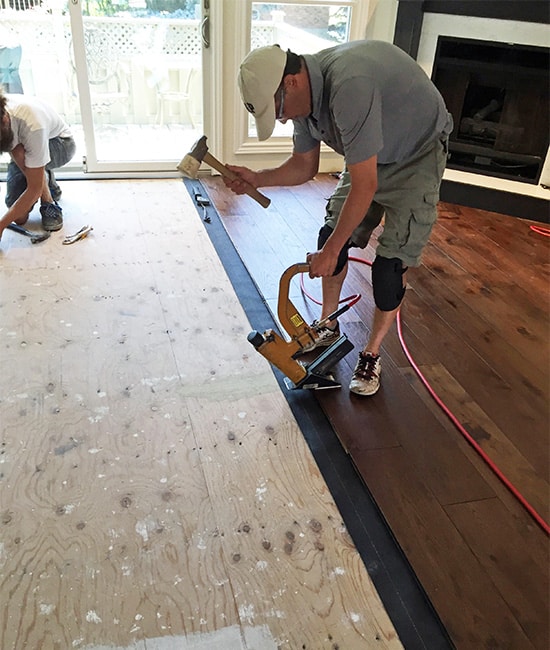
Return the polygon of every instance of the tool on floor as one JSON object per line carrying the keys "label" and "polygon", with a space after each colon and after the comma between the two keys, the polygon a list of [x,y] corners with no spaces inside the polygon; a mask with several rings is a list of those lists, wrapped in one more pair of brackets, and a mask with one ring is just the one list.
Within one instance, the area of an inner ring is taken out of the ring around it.
{"label": "tool on floor", "polygon": [[93,229],[93,227],[89,225],[86,225],[73,235],[66,236],[63,240],[61,244],[67,245],[72,244],[77,241],[86,237]]}
{"label": "tool on floor", "polygon": [[202,207],[203,213],[203,219],[206,223],[210,223],[211,219],[207,211],[207,207],[212,205],[209,199],[198,192],[196,190],[194,193],[194,198],[197,206]]}
{"label": "tool on floor", "polygon": [[7,228],[13,231],[26,236],[30,238],[32,244],[34,244],[42,242],[49,238],[51,234],[50,232],[44,232],[36,233],[38,232],[33,232],[19,225],[14,223],[10,223]]}
{"label": "tool on floor", "polygon": [[336,341],[322,352],[315,360],[308,364],[297,361],[295,357],[308,345],[318,339],[318,330],[351,307],[348,303],[326,318],[312,325],[308,326],[288,296],[291,278],[296,274],[309,272],[309,263],[298,263],[289,267],[280,278],[278,302],[278,317],[281,324],[290,337],[290,341],[285,341],[279,334],[270,329],[262,333],[254,330],[247,337],[249,342],[271,363],[284,373],[287,378],[285,382],[289,388],[313,389],[338,388],[341,386],[327,371],[355,347],[344,334]]}
{"label": "tool on floor", "polygon": [[[207,138],[203,135],[196,142],[188,153],[184,157],[177,166],[177,169],[185,176],[192,179],[196,179],[201,163],[204,162],[209,165],[225,177],[231,180],[237,180],[239,177],[222,163],[209,153],[206,142]],[[261,193],[250,184],[245,193],[258,202],[262,207],[267,208],[270,204],[270,199]]]}

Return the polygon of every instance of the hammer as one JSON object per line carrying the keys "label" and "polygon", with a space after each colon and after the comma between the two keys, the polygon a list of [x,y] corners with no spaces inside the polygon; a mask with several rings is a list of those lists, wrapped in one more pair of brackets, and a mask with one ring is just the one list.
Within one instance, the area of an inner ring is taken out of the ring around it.
{"label": "hammer", "polygon": [[22,234],[30,238],[32,244],[40,243],[44,241],[50,237],[51,233],[47,231],[42,233],[36,233],[29,230],[15,223],[11,223],[6,227],[9,229],[20,234]]}
{"label": "hammer", "polygon": [[[185,176],[192,179],[196,179],[199,168],[202,162],[204,162],[216,170],[225,177],[231,180],[242,180],[239,176],[230,170],[213,156],[209,153],[206,141],[206,136],[201,136],[177,166],[177,169]],[[251,185],[247,184],[246,193],[266,209],[270,204],[270,199],[258,191]]]}

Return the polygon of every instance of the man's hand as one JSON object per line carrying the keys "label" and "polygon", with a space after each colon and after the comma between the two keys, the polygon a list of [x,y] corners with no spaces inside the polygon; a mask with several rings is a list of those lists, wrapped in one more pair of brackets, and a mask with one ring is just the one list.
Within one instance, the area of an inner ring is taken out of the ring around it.
{"label": "man's hand", "polygon": [[308,253],[305,260],[310,264],[309,278],[332,276],[336,268],[338,257],[338,255],[334,256],[330,252],[323,249],[314,253]]}
{"label": "man's hand", "polygon": [[223,176],[223,181],[226,186],[236,194],[241,195],[246,193],[249,185],[257,189],[257,173],[246,167],[231,165],[226,165],[227,168],[236,174],[240,178],[233,180]]}

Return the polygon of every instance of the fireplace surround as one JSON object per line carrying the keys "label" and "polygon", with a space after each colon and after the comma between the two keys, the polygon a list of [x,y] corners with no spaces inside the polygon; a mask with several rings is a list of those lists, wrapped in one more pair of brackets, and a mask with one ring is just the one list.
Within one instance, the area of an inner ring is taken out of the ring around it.
{"label": "fireplace surround", "polygon": [[[481,84],[476,84],[476,76],[470,92],[463,81],[462,100],[470,110],[473,104],[479,104],[466,115],[461,108],[459,119],[455,117],[454,148],[442,183],[441,198],[445,201],[550,223],[550,155],[542,151],[544,144],[533,145],[538,149],[535,154],[525,152],[525,143],[519,143],[517,128],[522,126],[512,115],[522,103],[516,96],[516,108],[510,102],[511,92],[505,108],[502,94],[494,96]],[[436,54],[441,48],[441,37],[449,36],[472,41],[484,42],[483,47],[502,47],[509,44],[522,45],[523,67],[530,67],[528,51],[540,54],[537,45],[547,52],[548,41],[547,32],[550,21],[550,4],[545,0],[494,0],[490,2],[454,0],[397,0],[397,13],[393,41],[416,59],[429,75],[440,74],[435,64]],[[503,156],[500,147],[504,141],[508,147],[515,136],[516,141],[506,153],[513,156]],[[459,109],[452,103],[458,101],[447,96],[446,100],[453,114]],[[547,69],[539,87],[548,87],[550,77]],[[455,55],[457,50],[447,44],[447,54]],[[485,143],[476,142],[474,137],[486,137]],[[530,120],[523,119],[523,126],[531,127]],[[497,152],[499,156],[494,155],[495,144],[498,144]],[[476,133],[484,127],[486,133]],[[503,111],[505,119],[500,125]],[[465,48],[459,47],[462,56]],[[457,137],[461,125],[462,133]],[[516,49],[513,57],[521,50]],[[522,178],[513,177],[520,173]]]}

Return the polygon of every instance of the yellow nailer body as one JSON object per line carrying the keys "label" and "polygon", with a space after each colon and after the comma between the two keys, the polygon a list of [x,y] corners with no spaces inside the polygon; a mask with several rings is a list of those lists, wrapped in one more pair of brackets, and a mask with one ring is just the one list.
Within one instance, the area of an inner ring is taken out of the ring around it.
{"label": "yellow nailer body", "polygon": [[[301,363],[294,358],[308,345],[315,342],[318,337],[318,328],[307,324],[289,298],[290,281],[296,274],[309,272],[309,265],[305,263],[297,263],[286,269],[280,280],[278,302],[278,317],[281,324],[291,339],[287,341],[271,328],[263,333],[252,331],[248,336],[249,341],[269,362],[280,370],[293,383],[295,388],[325,388],[340,387],[339,383],[324,373],[335,363],[353,349],[353,344],[343,335],[310,364]],[[337,314],[344,312],[348,307],[343,307]],[[330,318],[337,316],[332,314]]]}

